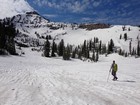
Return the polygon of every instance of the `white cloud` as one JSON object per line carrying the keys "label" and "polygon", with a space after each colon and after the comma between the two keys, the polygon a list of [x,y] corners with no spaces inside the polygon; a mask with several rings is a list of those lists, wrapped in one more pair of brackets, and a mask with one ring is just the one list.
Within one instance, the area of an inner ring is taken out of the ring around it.
{"label": "white cloud", "polygon": [[34,0],[33,3],[39,5],[37,6],[42,6],[41,1],[39,0]]}
{"label": "white cloud", "polygon": [[128,3],[122,3],[121,6],[127,8],[132,5]]}
{"label": "white cloud", "polygon": [[50,18],[53,18],[59,16],[55,14],[44,14],[43,16]]}
{"label": "white cloud", "polygon": [[[77,1],[72,4],[68,5],[68,9],[72,11],[73,12],[81,12],[85,10],[86,6],[81,4],[79,1]],[[66,3],[66,5],[67,5],[67,4]]]}
{"label": "white cloud", "polygon": [[84,21],[90,21],[94,19],[92,18],[85,17],[81,19]]}
{"label": "white cloud", "polygon": [[94,7],[98,7],[101,3],[101,1],[94,1],[93,4]]}
{"label": "white cloud", "polygon": [[59,0],[59,2],[56,2],[56,0],[35,0],[34,3],[40,6],[47,6],[53,8],[55,8],[66,11],[67,10],[73,12],[82,12],[88,8],[90,2],[95,0],[70,0],[72,1],[66,0]]}

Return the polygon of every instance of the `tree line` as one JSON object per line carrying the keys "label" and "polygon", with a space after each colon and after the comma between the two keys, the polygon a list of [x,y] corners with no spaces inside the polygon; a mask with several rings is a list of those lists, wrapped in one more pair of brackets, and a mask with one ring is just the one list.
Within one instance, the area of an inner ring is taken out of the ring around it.
{"label": "tree line", "polygon": [[137,40],[137,44],[136,48],[132,47],[132,41],[129,42],[129,51],[128,52],[124,50],[120,49],[118,53],[118,54],[126,57],[131,56],[140,57],[140,40]]}
{"label": "tree line", "polygon": [[5,54],[7,53],[5,52],[8,52],[13,55],[15,55],[16,54],[15,43],[14,39],[17,33],[15,28],[14,25],[9,18],[5,18],[7,19],[0,20],[0,55]]}
{"label": "tree line", "polygon": [[[129,38],[127,34],[128,33],[124,33],[123,37],[121,33],[120,38],[120,40],[124,39],[124,41],[129,41],[129,51],[128,52],[124,50],[120,49],[118,53],[120,53],[118,54],[126,57],[130,55],[131,56],[140,57],[140,43],[139,34],[136,39],[137,43],[137,44],[136,48],[133,47],[132,49],[132,38]],[[131,29],[129,26],[128,30],[124,25],[122,28],[123,31],[128,31],[126,30],[131,31]]]}
{"label": "tree line", "polygon": [[63,58],[65,60],[70,60],[72,58],[76,59],[80,59],[84,61],[86,60],[90,60],[96,62],[99,60],[99,54],[106,54],[108,51],[109,53],[113,52],[113,48],[114,44],[113,45],[113,40],[111,40],[110,44],[109,42],[109,47],[107,50],[106,45],[102,44],[102,41],[95,37],[94,39],[86,40],[84,40],[83,44],[76,46],[68,45],[70,44],[65,45],[63,38],[60,42],[61,43],[56,44],[54,40],[53,40],[52,44],[49,39],[46,39],[46,42],[45,42],[43,55],[46,57],[54,57],[59,56]]}
{"label": "tree line", "polygon": [[45,57],[57,57],[55,56],[61,57],[65,60],[70,60],[71,58],[76,59],[80,59],[84,61],[88,60],[96,62],[99,60],[99,55],[104,54],[107,56],[109,54],[114,53],[118,53],[120,55],[127,57],[129,55],[133,56],[134,55],[139,57],[140,55],[140,41],[138,41],[137,48],[137,49],[132,48],[131,41],[129,44],[129,52],[126,52],[120,48],[121,49],[116,48],[113,40],[111,38],[107,45],[103,44],[102,41],[95,37],[94,39],[86,40],[84,40],[83,44],[76,46],[68,45],[70,44],[65,45],[63,38],[58,44],[56,44],[54,39],[52,43],[51,43],[49,39],[46,39],[45,45],[44,46],[44,50],[43,48],[44,52],[43,53]]}

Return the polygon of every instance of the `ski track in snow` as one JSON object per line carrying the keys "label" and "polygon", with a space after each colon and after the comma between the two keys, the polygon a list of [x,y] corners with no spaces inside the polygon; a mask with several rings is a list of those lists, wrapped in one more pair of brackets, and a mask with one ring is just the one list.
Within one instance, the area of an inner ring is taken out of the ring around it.
{"label": "ski track in snow", "polygon": [[[64,61],[60,59],[53,59],[40,57],[40,55],[35,52],[30,52],[30,50],[26,49],[27,55],[24,57],[11,56],[3,57],[0,56],[0,105],[139,105],[140,101],[140,71],[138,70],[139,64],[136,64],[140,59],[135,59],[131,58],[128,62],[127,58],[121,59],[117,59],[118,63],[121,67],[118,73],[119,77],[120,77],[118,81],[111,81],[111,74],[108,83],[107,80],[108,70],[113,58],[109,57],[107,61],[96,63],[83,62],[78,60],[70,61]],[[131,65],[135,71],[131,71]],[[128,65],[129,63],[130,67],[127,67]],[[125,70],[126,66],[128,70]],[[122,64],[122,62],[125,63],[126,64]]]}

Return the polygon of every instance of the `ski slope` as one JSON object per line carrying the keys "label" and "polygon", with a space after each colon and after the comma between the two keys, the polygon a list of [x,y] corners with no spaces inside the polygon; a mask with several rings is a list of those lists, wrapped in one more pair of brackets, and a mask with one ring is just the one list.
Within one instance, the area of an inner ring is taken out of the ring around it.
{"label": "ski slope", "polygon": [[[116,54],[109,55],[108,57],[100,56],[100,59],[98,63],[88,62],[84,62],[80,60],[63,61],[61,58],[47,58],[41,57],[41,53],[30,51],[32,50],[29,48],[24,49],[26,55],[20,56],[0,56],[0,105],[140,105],[140,67],[139,62],[140,64],[140,59],[138,58],[136,59],[132,57],[125,58]],[[119,79],[116,81],[112,81],[112,77],[111,74],[107,83],[107,79],[112,60],[116,60],[119,69],[117,75]]]}

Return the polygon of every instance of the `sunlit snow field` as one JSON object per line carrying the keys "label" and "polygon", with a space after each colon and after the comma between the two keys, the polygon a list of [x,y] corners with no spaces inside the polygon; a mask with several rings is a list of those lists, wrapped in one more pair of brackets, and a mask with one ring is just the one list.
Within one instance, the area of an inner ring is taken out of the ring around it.
{"label": "sunlit snow field", "polygon": [[[135,59],[134,57],[129,57],[125,58],[116,54],[112,54],[107,57],[101,55],[98,63],[90,62],[84,62],[80,60],[72,59],[69,61],[65,61],[60,58],[49,58],[41,57],[41,53],[36,52],[32,52],[30,48],[26,48],[28,49],[24,49],[26,55],[20,56],[0,56],[0,105],[139,105],[140,101],[140,58]],[[117,75],[118,77],[118,81],[112,81],[112,75],[109,76],[109,81],[107,82],[110,67],[113,60],[115,60],[118,65],[118,71]]]}

